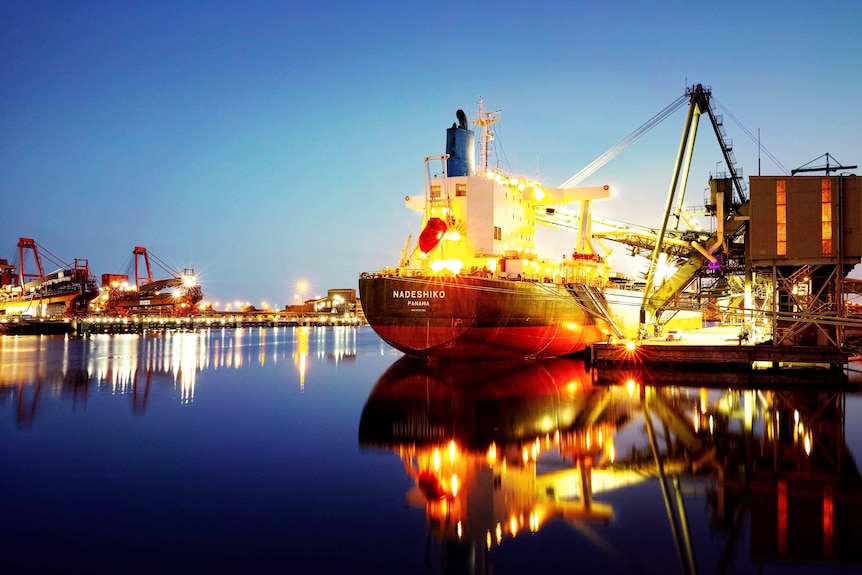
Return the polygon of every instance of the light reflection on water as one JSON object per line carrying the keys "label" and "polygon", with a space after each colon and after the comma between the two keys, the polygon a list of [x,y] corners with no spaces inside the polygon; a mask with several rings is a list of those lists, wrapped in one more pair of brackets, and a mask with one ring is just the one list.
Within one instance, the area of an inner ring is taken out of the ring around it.
{"label": "light reflection on water", "polygon": [[[646,572],[747,572],[768,567],[770,573],[844,571],[862,566],[858,541],[862,540],[862,483],[848,439],[858,447],[862,436],[845,436],[846,375],[817,372],[792,375],[585,371],[580,361],[466,363],[429,366],[401,359],[380,378],[366,403],[360,425],[360,445],[398,454],[415,486],[407,495],[408,502],[425,511],[428,531],[438,546],[441,566],[458,556],[478,572],[499,571],[502,556],[515,565],[509,540],[528,547],[520,533],[534,534],[561,523],[587,533],[598,549],[636,549],[638,570],[655,558],[664,567]],[[596,553],[579,556],[579,567],[591,572],[630,570],[623,553],[614,553],[613,561],[595,562]],[[701,382],[722,387],[657,386],[661,379]],[[623,517],[639,517],[633,530],[619,529]],[[645,515],[646,504],[664,501],[663,507]],[[670,534],[673,544],[652,539],[656,533]],[[705,510],[704,521],[692,510],[692,500]],[[850,403],[858,405],[859,397],[850,393]],[[631,493],[640,493],[638,502],[629,501]]]}
{"label": "light reflection on water", "polygon": [[[5,493],[0,524],[0,572],[196,572],[557,573],[569,572],[612,573],[846,573],[862,566],[862,482],[856,465],[862,443],[862,400],[844,378],[807,373],[804,379],[695,373],[586,371],[579,360],[427,365],[403,359],[366,328],[218,329],[204,332],[62,338],[0,338],[0,493]],[[43,553],[46,533],[63,533],[50,539],[53,554]]]}
{"label": "light reflection on water", "polygon": [[317,329],[306,327],[287,328],[221,329],[198,332],[174,332],[116,336],[96,335],[83,339],[64,337],[3,337],[0,347],[0,387],[37,384],[45,387],[47,393],[56,392],[69,377],[97,382],[101,390],[116,394],[135,393],[140,385],[154,374],[167,375],[179,390],[181,403],[193,403],[197,374],[203,370],[240,369],[251,363],[264,367],[269,360],[274,366],[289,359],[299,375],[299,387],[304,387],[310,348],[315,360],[326,359],[338,363],[355,358],[357,329],[348,327]]}

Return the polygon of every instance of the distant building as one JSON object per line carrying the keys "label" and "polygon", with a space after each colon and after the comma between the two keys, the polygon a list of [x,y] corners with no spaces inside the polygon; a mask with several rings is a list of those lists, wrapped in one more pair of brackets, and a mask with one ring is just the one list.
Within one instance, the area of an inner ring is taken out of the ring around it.
{"label": "distant building", "polygon": [[307,300],[301,304],[285,306],[284,311],[308,317],[322,319],[327,318],[346,318],[359,317],[363,319],[359,302],[356,293],[356,289],[331,289],[327,291],[326,297]]}

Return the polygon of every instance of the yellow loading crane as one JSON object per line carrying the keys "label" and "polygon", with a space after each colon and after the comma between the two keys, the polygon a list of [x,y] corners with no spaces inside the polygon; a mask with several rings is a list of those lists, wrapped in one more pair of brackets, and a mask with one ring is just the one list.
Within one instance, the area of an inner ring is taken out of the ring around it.
{"label": "yellow loading crane", "polygon": [[[688,112],[668,193],[664,218],[651,253],[643,302],[641,307],[639,332],[645,335],[647,325],[651,322],[659,333],[663,324],[661,316],[667,305],[678,294],[687,288],[698,276],[706,261],[718,271],[724,261],[740,256],[745,263],[744,295],[746,302],[745,309],[750,309],[752,275],[749,259],[745,257],[744,250],[748,219],[746,207],[748,200],[736,164],[732,149],[732,141],[726,138],[722,122],[710,105],[711,90],[700,84],[687,89],[686,95],[689,101]],[[654,291],[655,275],[670,221],[675,218],[674,229],[678,228],[683,211],[682,206],[700,117],[704,112],[708,115],[723,155],[730,177],[710,180],[710,203],[707,207],[716,218],[718,228],[705,245],[695,241],[691,243],[693,250],[674,275]],[[679,189],[679,200],[673,205]]]}

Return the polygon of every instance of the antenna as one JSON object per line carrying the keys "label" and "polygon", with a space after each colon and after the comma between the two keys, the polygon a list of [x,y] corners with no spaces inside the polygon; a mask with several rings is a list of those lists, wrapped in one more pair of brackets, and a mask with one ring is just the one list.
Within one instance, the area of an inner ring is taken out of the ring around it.
{"label": "antenna", "polygon": [[[816,172],[823,171],[828,176],[832,172],[844,170],[856,169],[857,165],[849,166],[844,166],[827,152],[819,157],[798,168],[791,171],[791,176],[803,172]],[[825,165],[819,166],[811,166],[812,163],[822,158],[826,159]],[[830,166],[830,158],[835,163]]]}
{"label": "antenna", "polygon": [[488,172],[488,159],[491,145],[493,141],[493,132],[490,128],[491,125],[499,121],[500,110],[489,112],[483,112],[483,100],[480,96],[478,103],[478,119],[471,123],[482,127],[481,144],[480,155],[483,174]]}

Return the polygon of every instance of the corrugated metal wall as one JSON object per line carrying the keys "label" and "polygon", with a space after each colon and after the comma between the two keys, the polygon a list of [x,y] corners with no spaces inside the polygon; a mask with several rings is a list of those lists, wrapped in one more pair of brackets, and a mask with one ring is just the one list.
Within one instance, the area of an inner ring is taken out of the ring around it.
{"label": "corrugated metal wall", "polygon": [[[749,178],[751,214],[749,242],[751,261],[756,265],[838,264],[840,237],[843,241],[843,259],[845,264],[862,259],[862,191],[859,178],[852,176],[754,176]],[[784,212],[786,216],[786,243],[781,247],[779,219],[782,211],[780,204],[782,181],[784,190]],[[839,199],[843,197],[843,209],[839,210]],[[839,235],[839,225],[844,233]]]}

